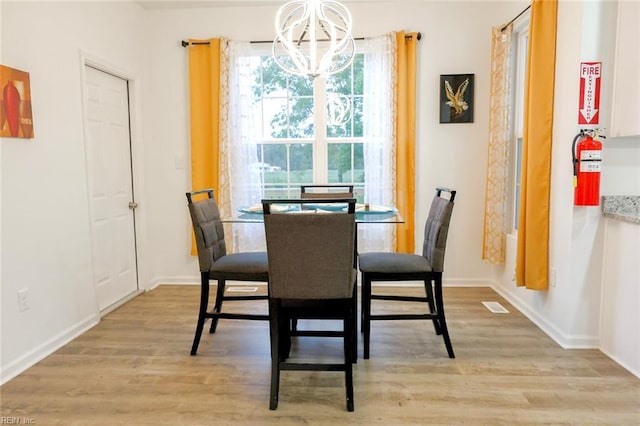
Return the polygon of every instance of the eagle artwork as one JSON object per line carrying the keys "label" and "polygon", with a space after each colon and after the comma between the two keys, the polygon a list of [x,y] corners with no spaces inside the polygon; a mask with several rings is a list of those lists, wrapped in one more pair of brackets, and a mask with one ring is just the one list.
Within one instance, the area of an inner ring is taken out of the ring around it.
{"label": "eagle artwork", "polygon": [[461,114],[468,109],[468,104],[464,99],[464,95],[467,88],[469,84],[469,79],[467,78],[459,85],[454,95],[454,92],[449,82],[450,81],[445,80],[445,84],[446,96],[448,100],[447,105],[454,109],[454,115],[456,116]]}
{"label": "eagle artwork", "polygon": [[473,122],[473,84],[474,74],[457,74],[455,75],[441,75],[441,92],[440,97],[441,101],[440,118],[440,123],[458,123]]}

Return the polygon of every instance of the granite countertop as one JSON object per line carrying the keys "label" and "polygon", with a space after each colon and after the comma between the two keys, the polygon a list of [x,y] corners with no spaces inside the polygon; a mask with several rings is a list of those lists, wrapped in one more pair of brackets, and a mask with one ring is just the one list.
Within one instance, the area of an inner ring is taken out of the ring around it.
{"label": "granite countertop", "polygon": [[602,197],[603,201],[602,206],[603,216],[623,221],[640,224],[640,195],[612,196],[606,195]]}

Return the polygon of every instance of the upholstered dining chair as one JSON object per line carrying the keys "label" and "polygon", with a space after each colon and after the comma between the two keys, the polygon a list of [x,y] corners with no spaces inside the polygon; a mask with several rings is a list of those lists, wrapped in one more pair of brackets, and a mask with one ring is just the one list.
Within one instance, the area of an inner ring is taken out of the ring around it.
{"label": "upholstered dining chair", "polygon": [[314,184],[312,185],[301,185],[301,199],[319,198],[332,199],[344,199],[353,198],[354,192],[354,186],[348,184],[344,185],[336,184],[318,185]]}
{"label": "upholstered dining chair", "polygon": [[[272,362],[271,377],[270,409],[274,411],[278,407],[280,374],[284,370],[345,371],[345,380],[347,411],[354,411],[352,363],[356,349],[354,335],[356,331],[356,308],[355,299],[357,271],[354,267],[355,221],[355,199],[342,200],[338,203],[349,203],[345,212],[341,210],[317,212],[310,210],[277,213],[272,207],[277,203],[298,203],[302,205],[310,201],[296,200],[263,200],[264,220],[269,269],[269,301],[271,358]],[[321,337],[343,337],[343,363],[302,362],[291,356],[291,335]],[[316,320],[342,320],[342,331],[292,331],[290,321],[294,318]],[[336,200],[318,199],[321,203],[336,203]]]}
{"label": "upholstered dining chair", "polygon": [[[219,319],[262,320],[268,320],[268,314],[222,312],[223,301],[254,300],[268,300],[268,295],[230,295],[225,293],[226,280],[260,282],[268,282],[268,268],[266,252],[251,252],[227,253],[226,248],[224,230],[219,211],[212,189],[205,189],[186,193],[197,249],[201,279],[200,304],[196,329],[191,351],[191,355],[196,355],[206,319],[211,319],[210,333],[215,333]],[[217,281],[216,297],[213,309],[209,310],[210,279]],[[194,197],[206,193],[206,198],[194,202]]]}
{"label": "upholstered dining chair", "polygon": [[[364,336],[364,358],[368,360],[370,353],[370,332],[372,320],[432,320],[437,334],[442,334],[449,358],[455,358],[446,323],[442,289],[442,277],[447,237],[456,191],[445,188],[438,187],[430,207],[425,226],[422,255],[398,253],[359,253],[359,268],[362,274],[362,329]],[[413,281],[424,281],[426,297],[383,294],[372,294],[372,281]],[[427,303],[428,313],[422,314],[399,314],[371,315],[372,300],[378,300]]]}
{"label": "upholstered dining chair", "polygon": [[[342,200],[352,198],[354,198],[354,185],[346,184],[304,184],[300,186],[301,193],[299,198],[304,199],[312,199],[317,202],[319,198],[335,200]],[[297,330],[298,323],[296,318],[292,318],[292,330]],[[337,204],[336,208],[342,208],[342,204]]]}

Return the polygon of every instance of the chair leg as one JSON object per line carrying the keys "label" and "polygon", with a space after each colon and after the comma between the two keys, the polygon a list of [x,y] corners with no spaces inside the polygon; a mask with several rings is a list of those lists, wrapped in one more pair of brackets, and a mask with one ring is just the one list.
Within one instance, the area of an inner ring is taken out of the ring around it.
{"label": "chair leg", "polygon": [[361,280],[360,311],[360,323],[361,325],[360,330],[362,334],[364,331],[364,321],[365,305],[365,301],[364,280],[364,273],[362,273],[361,276]]}
{"label": "chair leg", "polygon": [[208,272],[201,272],[201,294],[199,312],[197,324],[194,339],[192,344],[191,355],[196,355],[202,333],[204,327],[205,317],[207,311],[209,295],[209,276]]}
{"label": "chair leg", "polygon": [[[437,313],[434,299],[432,287],[432,282],[429,278],[429,280],[424,280],[425,291],[428,302],[430,313],[435,315]],[[441,331],[438,319],[436,316],[434,316],[433,321],[434,328],[437,335],[441,335]]]}
{"label": "chair leg", "polygon": [[435,297],[436,307],[438,314],[438,319],[443,337],[449,357],[451,358],[455,358],[446,323],[443,300],[442,291],[442,280],[441,275],[435,279]]}
{"label": "chair leg", "polygon": [[[222,304],[224,299],[224,295],[226,284],[226,280],[218,280],[217,283],[216,298],[214,308],[214,313],[220,313],[222,308]],[[213,316],[209,332],[211,333],[215,333],[217,326],[219,318]]]}
{"label": "chair leg", "polygon": [[352,362],[356,349],[353,345],[353,338],[354,330],[357,330],[353,322],[354,316],[351,308],[349,311],[343,322],[344,330],[344,355],[345,377],[346,399],[347,411],[354,412],[353,378],[353,373]]}
{"label": "chair leg", "polygon": [[285,361],[289,358],[290,354],[291,346],[291,328],[292,320],[290,316],[285,312],[287,310],[281,309],[278,315],[278,334],[279,354],[279,358],[281,362]]}
{"label": "chair leg", "polygon": [[363,350],[363,359],[369,359],[370,344],[371,310],[371,280],[364,272],[362,275],[362,306],[363,316],[362,327],[364,335]]}
{"label": "chair leg", "polygon": [[270,398],[269,410],[276,410],[278,405],[280,371],[280,350],[279,333],[281,325],[281,320],[279,317],[278,300],[269,299],[269,309],[270,317],[269,321],[271,354],[271,375]]}
{"label": "chair leg", "polygon": [[352,352],[352,363],[357,363],[358,342],[357,337],[357,312],[358,308],[357,295],[357,281],[354,285],[354,287],[351,307],[350,311],[351,315],[351,330]]}

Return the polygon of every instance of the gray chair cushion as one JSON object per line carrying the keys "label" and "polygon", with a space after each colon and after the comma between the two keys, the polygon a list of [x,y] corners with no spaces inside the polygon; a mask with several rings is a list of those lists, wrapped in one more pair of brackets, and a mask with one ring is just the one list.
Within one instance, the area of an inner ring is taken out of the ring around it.
{"label": "gray chair cushion", "polygon": [[214,198],[208,198],[203,200],[197,201],[189,205],[189,209],[192,220],[193,228],[195,237],[200,268],[201,272],[209,271],[214,263],[220,258],[226,255],[226,248],[223,224],[222,224],[218,207]]}
{"label": "gray chair cushion", "polygon": [[268,273],[268,261],[266,252],[244,252],[242,253],[236,253],[228,254],[215,261],[210,270],[211,272],[246,273]]}
{"label": "gray chair cushion", "polygon": [[372,252],[370,253],[364,253],[359,255],[359,267],[362,272],[369,273],[404,273],[429,272],[432,270],[426,258],[422,256],[413,254],[378,252]]}
{"label": "gray chair cushion", "polygon": [[436,272],[443,272],[446,245],[449,226],[454,203],[446,199],[436,195],[433,200],[430,209],[425,225],[423,247],[423,255],[427,260]]}

